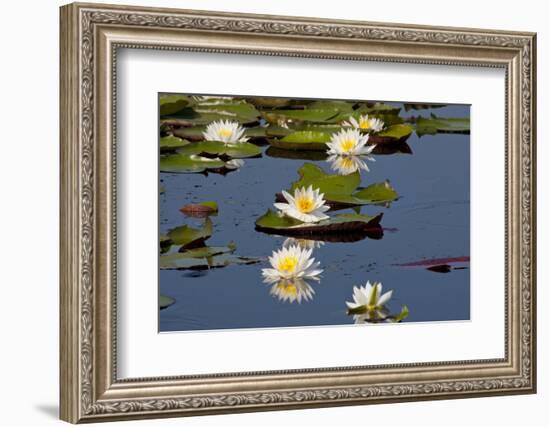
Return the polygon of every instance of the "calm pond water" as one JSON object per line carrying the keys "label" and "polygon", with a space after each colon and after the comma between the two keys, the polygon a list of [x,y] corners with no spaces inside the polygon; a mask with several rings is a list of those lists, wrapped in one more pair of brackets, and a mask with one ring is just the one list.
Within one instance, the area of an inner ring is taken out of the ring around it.
{"label": "calm pond water", "polygon": [[[383,282],[384,290],[393,290],[393,296],[388,305],[390,311],[399,313],[402,303],[408,307],[409,315],[403,322],[466,320],[470,318],[470,270],[466,268],[444,273],[431,271],[423,267],[405,267],[396,265],[428,259],[466,257],[470,256],[470,136],[462,134],[444,134],[417,136],[414,132],[407,142],[413,154],[375,155],[376,161],[368,163],[371,172],[361,172],[362,186],[388,179],[401,197],[389,206],[363,206],[360,212],[372,215],[383,213],[384,236],[377,240],[368,238],[352,243],[327,243],[314,250],[313,255],[324,270],[320,283],[312,282],[314,294],[310,300],[298,302],[282,301],[270,293],[271,285],[263,283],[261,269],[269,266],[267,256],[281,247],[285,238],[255,231],[255,220],[274,204],[274,194],[288,188],[297,178],[297,170],[306,162],[315,163],[330,172],[329,162],[276,158],[266,155],[265,150],[261,158],[245,159],[245,164],[237,171],[222,175],[161,173],[160,178],[164,193],[160,195],[160,234],[184,224],[200,228],[205,220],[185,217],[179,210],[184,205],[213,199],[219,203],[219,214],[212,217],[214,233],[207,243],[212,246],[226,245],[231,241],[235,242],[237,255],[265,257],[265,261],[250,265],[237,265],[201,271],[181,270],[160,270],[160,294],[175,298],[176,303],[160,311],[159,331],[175,331],[354,324],[353,316],[347,315],[345,301],[352,301],[353,287],[365,285],[366,280]],[[443,108],[403,112],[400,116],[417,115],[429,116],[431,112],[444,117],[469,117],[469,106],[448,106]]]}

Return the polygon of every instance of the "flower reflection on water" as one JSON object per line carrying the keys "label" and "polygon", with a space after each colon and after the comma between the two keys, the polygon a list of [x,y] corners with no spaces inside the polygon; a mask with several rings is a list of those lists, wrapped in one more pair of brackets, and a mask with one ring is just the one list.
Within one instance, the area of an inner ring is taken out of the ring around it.
{"label": "flower reflection on water", "polygon": [[273,284],[270,290],[271,295],[278,298],[281,301],[296,302],[301,303],[302,301],[308,301],[312,299],[315,293],[314,289],[307,280],[297,278],[288,280],[289,279],[282,280]]}

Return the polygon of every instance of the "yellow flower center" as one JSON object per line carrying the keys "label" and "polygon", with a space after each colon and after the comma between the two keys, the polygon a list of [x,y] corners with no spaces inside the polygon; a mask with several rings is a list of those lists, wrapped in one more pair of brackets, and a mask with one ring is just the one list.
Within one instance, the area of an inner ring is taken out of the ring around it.
{"label": "yellow flower center", "polygon": [[341,150],[344,152],[349,152],[353,150],[353,147],[354,149],[356,145],[356,141],[352,139],[344,139],[340,144]]}
{"label": "yellow flower center", "polygon": [[221,137],[227,138],[232,136],[233,132],[231,129],[227,128],[223,128],[218,130],[218,135]]}
{"label": "yellow flower center", "polygon": [[310,197],[300,197],[296,199],[296,206],[301,213],[309,213],[313,210],[315,205],[314,200]]}
{"label": "yellow flower center", "polygon": [[360,120],[359,127],[362,129],[366,129],[370,128],[370,120]]}
{"label": "yellow flower center", "polygon": [[282,283],[278,285],[279,290],[286,294],[292,295],[296,295],[297,293],[297,289],[295,285],[293,284],[286,284]]}
{"label": "yellow flower center", "polygon": [[294,272],[295,269],[298,263],[298,259],[296,256],[292,255],[288,255],[281,260],[280,261],[278,265],[278,269],[285,272],[290,273]]}

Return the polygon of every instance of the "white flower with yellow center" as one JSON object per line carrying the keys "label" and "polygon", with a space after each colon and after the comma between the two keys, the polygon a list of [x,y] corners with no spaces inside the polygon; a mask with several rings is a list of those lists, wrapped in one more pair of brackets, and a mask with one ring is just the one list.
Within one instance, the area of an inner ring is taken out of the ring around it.
{"label": "white flower with yellow center", "polygon": [[358,129],[344,129],[339,132],[332,134],[331,141],[327,143],[328,149],[327,153],[331,155],[348,156],[358,156],[371,154],[375,147],[375,145],[367,146],[367,144],[369,137],[367,134],[362,134]]}
{"label": "white flower with yellow center", "polygon": [[383,294],[382,293],[382,285],[380,282],[372,284],[368,280],[364,287],[354,287],[353,298],[353,302],[346,302],[348,309],[353,312],[356,323],[363,323],[367,320],[383,319],[387,317],[387,311],[384,305],[391,299],[393,291],[389,291]]}
{"label": "white flower with yellow center", "polygon": [[324,194],[320,194],[318,189],[313,190],[311,184],[307,189],[304,187],[296,188],[294,192],[294,196],[285,191],[281,192],[288,203],[275,203],[274,206],[287,216],[294,218],[306,223],[313,223],[330,218],[323,213],[330,209],[329,206],[325,206]]}
{"label": "white flower with yellow center", "polygon": [[271,257],[268,258],[272,268],[266,268],[262,269],[262,274],[264,278],[264,282],[272,284],[284,280],[303,279],[320,280],[319,276],[323,270],[318,268],[321,264],[315,261],[315,259],[311,257],[312,249],[303,249],[298,246],[289,246],[273,252]]}
{"label": "white flower with yellow center", "polygon": [[369,171],[369,169],[365,161],[365,160],[376,161],[372,156],[353,156],[331,155],[327,160],[330,164],[331,168],[341,175],[347,175],[355,172],[361,170]]}
{"label": "white flower with yellow center", "polygon": [[302,301],[308,301],[312,299],[315,293],[313,288],[306,280],[297,278],[290,280],[285,279],[274,283],[270,290],[270,294],[282,301],[287,301],[291,303],[296,301],[301,304]]}
{"label": "white flower with yellow center", "polygon": [[365,131],[368,131],[374,133],[380,132],[384,127],[384,122],[378,118],[372,117],[368,115],[362,115],[357,119],[351,115],[348,121],[343,121],[342,125],[347,127],[351,127]]}
{"label": "white flower with yellow center", "polygon": [[248,141],[248,138],[243,136],[246,130],[237,122],[220,120],[221,121],[215,121],[209,124],[203,134],[205,140],[212,141],[220,141],[226,144],[234,144]]}
{"label": "white flower with yellow center", "polygon": [[283,243],[283,247],[296,246],[296,245],[304,249],[316,249],[324,245],[323,241],[312,240],[306,239],[299,239],[291,237],[287,237]]}

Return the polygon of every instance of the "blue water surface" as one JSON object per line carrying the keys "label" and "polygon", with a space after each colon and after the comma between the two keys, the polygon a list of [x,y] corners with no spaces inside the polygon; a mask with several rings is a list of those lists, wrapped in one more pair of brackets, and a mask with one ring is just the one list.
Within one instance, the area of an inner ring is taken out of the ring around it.
{"label": "blue water surface", "polygon": [[[376,162],[369,162],[370,172],[362,172],[362,186],[388,179],[401,197],[389,206],[363,206],[360,212],[372,215],[383,213],[384,236],[380,239],[367,239],[349,243],[327,243],[313,251],[324,271],[320,283],[311,283],[315,293],[309,301],[294,302],[282,301],[270,294],[270,286],[262,282],[261,269],[268,267],[267,256],[281,247],[285,238],[255,231],[254,221],[273,205],[275,193],[288,188],[297,177],[297,170],[306,162],[315,163],[329,172],[331,167],[325,160],[317,161],[274,158],[263,154],[261,158],[247,159],[239,170],[226,175],[161,173],[160,178],[164,193],[160,195],[160,234],[183,224],[200,227],[204,220],[185,217],[179,210],[183,205],[213,199],[219,203],[219,214],[212,218],[215,231],[207,243],[212,246],[222,246],[235,241],[238,255],[265,257],[265,262],[249,265],[236,265],[204,271],[176,270],[160,270],[160,293],[175,298],[176,303],[160,312],[160,332],[220,329],[309,326],[351,324],[355,321],[346,312],[345,301],[352,301],[353,286],[365,285],[366,280],[383,282],[384,290],[393,290],[393,297],[388,305],[391,312],[398,312],[404,303],[411,312],[404,322],[470,320],[470,269],[456,269],[448,273],[433,272],[421,267],[411,268],[394,265],[426,259],[470,256],[470,137],[463,134],[443,134],[419,136],[413,134],[407,141],[413,154],[376,155]],[[403,112],[402,116],[435,114],[445,117],[469,117],[469,106],[456,105],[430,110]]]}

